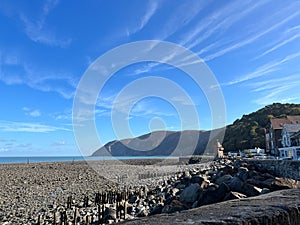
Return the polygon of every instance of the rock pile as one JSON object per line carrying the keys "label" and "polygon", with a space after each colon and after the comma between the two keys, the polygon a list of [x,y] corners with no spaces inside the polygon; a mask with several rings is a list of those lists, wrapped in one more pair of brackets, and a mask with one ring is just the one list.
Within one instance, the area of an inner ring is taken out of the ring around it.
{"label": "rock pile", "polygon": [[172,176],[154,189],[139,197],[135,196],[129,202],[136,216],[144,216],[162,213],[170,213],[180,211],[218,202],[249,197],[256,196],[278,190],[293,188],[300,188],[300,182],[292,179],[276,177],[268,173],[260,171],[256,168],[245,163],[242,164],[228,160],[221,160],[213,163],[210,169],[200,169],[194,168],[187,171],[177,173]]}

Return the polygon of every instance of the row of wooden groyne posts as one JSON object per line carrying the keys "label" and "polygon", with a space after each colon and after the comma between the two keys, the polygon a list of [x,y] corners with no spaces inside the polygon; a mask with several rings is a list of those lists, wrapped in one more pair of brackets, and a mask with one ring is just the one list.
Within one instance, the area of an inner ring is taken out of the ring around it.
{"label": "row of wooden groyne posts", "polygon": [[[116,192],[111,191],[104,193],[96,193],[94,199],[93,205],[90,205],[90,198],[86,195],[83,200],[83,204],[81,207],[73,205],[73,200],[72,196],[68,196],[66,204],[58,206],[53,212],[52,223],[54,225],[80,224],[92,225],[93,224],[106,224],[110,218],[106,215],[106,211],[108,206],[114,206],[115,213],[115,217],[114,222],[125,220],[125,216],[127,213],[127,202],[129,198],[133,195],[141,196],[143,193],[141,188],[141,192],[129,193],[128,191]],[[87,208],[91,207],[97,207],[97,212],[96,219],[94,215],[84,215],[83,221],[78,209]],[[39,214],[38,218],[37,225],[42,225],[44,220],[43,216]],[[71,215],[73,211],[73,216]]]}
{"label": "row of wooden groyne posts", "polygon": [[[68,196],[65,204],[62,204],[57,207],[51,212],[54,215],[50,218],[46,219],[45,215],[39,214],[37,220],[37,225],[43,225],[46,220],[47,224],[58,225],[76,224],[93,225],[98,225],[107,224],[111,222],[117,222],[125,220],[128,213],[127,211],[128,201],[130,198],[135,196],[140,198],[143,196],[147,196],[147,192],[148,188],[145,186],[132,188],[133,187],[125,188],[121,191],[115,191],[101,192],[95,193],[93,199],[86,195],[81,202],[82,204],[79,206],[78,204],[74,204],[73,200],[74,200],[73,196]],[[160,178],[159,184],[165,183],[169,177],[175,173],[169,172],[170,173],[164,172],[166,173],[151,173],[139,174],[138,177],[141,181],[143,179],[156,178]],[[97,213],[95,212],[90,215],[88,213],[84,216],[80,215],[80,210],[88,211],[91,208],[97,208]],[[111,211],[116,213],[112,217],[111,214],[106,211],[111,209],[114,209]],[[134,218],[134,211],[129,214]]]}

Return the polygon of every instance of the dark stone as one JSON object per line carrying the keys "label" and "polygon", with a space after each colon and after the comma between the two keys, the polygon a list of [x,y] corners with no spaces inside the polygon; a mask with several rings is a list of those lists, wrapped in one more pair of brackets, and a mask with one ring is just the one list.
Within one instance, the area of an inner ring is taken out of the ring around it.
{"label": "dark stone", "polygon": [[140,206],[142,207],[138,207],[137,210],[137,217],[144,217],[148,216],[149,212],[144,206]]}
{"label": "dark stone", "polygon": [[225,197],[223,200],[225,201],[237,199],[247,198],[247,196],[238,192],[234,192],[230,191]]}
{"label": "dark stone", "polygon": [[116,218],[116,210],[112,208],[108,207],[106,207],[105,210],[104,215],[105,221],[111,220],[115,220]]}
{"label": "dark stone", "polygon": [[131,204],[127,204],[127,210],[126,210],[128,214],[132,214],[133,210],[134,212],[134,208]]}
{"label": "dark stone", "polygon": [[164,205],[169,205],[172,201],[177,199],[177,197],[175,196],[171,196],[164,201]]}
{"label": "dark stone", "polygon": [[232,176],[228,174],[225,175],[217,179],[215,183],[220,185],[221,184],[223,183],[230,184],[230,180],[232,179]]}
{"label": "dark stone", "polygon": [[184,205],[179,201],[177,200],[173,200],[170,205],[165,205],[162,210],[162,213],[172,213],[177,211],[181,211],[185,209]]}
{"label": "dark stone", "polygon": [[138,201],[138,197],[135,195],[134,195],[130,197],[128,201],[130,204],[136,203]]}
{"label": "dark stone", "polygon": [[276,177],[270,188],[272,190],[278,190],[287,189],[300,188],[300,181],[294,180],[295,179],[286,178],[282,178]]}
{"label": "dark stone", "polygon": [[225,198],[227,194],[230,190],[229,186],[227,184],[223,183],[215,190],[209,189],[203,192],[200,197],[198,202],[198,206],[199,206],[216,203],[221,201]]}
{"label": "dark stone", "polygon": [[149,216],[158,214],[162,213],[163,206],[164,205],[161,204],[157,205],[150,211]]}
{"label": "dark stone", "polygon": [[262,190],[257,187],[249,183],[243,182],[240,178],[236,177],[233,177],[230,182],[229,186],[232,192],[233,191],[238,192],[247,195],[248,197],[251,196],[256,196],[260,194],[261,191]]}
{"label": "dark stone", "polygon": [[240,167],[238,170],[238,176],[242,181],[246,181],[248,177],[248,169],[245,167]]}
{"label": "dark stone", "polygon": [[201,185],[204,180],[204,178],[199,175],[194,175],[193,177],[192,175],[191,182],[192,183],[197,183]]}
{"label": "dark stone", "polygon": [[228,174],[231,175],[235,174],[237,171],[237,169],[235,167],[228,165],[224,167],[223,170],[222,169],[224,175]]}
{"label": "dark stone", "polygon": [[184,189],[180,195],[180,201],[186,203],[192,203],[196,201],[199,195],[200,191],[200,185],[198,183],[194,183]]}

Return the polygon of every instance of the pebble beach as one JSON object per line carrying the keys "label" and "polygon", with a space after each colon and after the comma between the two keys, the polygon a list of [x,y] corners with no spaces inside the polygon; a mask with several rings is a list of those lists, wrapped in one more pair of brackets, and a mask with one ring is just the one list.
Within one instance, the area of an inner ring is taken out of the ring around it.
{"label": "pebble beach", "polygon": [[[160,175],[170,174],[178,170],[182,170],[182,166],[178,166],[178,160],[171,160],[168,165],[157,166],[154,161],[144,160],[122,162],[118,161],[97,161],[88,163],[84,161],[76,162],[65,162],[10,164],[0,164],[0,220],[1,224],[37,224],[39,215],[44,215],[51,217],[51,212],[59,206],[66,203],[68,196],[72,196],[72,203],[75,205],[81,205],[85,196],[90,196],[90,200],[98,192],[105,192],[115,190],[126,187],[143,185],[154,186],[163,178]],[[138,179],[142,177],[137,175],[138,171],[142,170],[142,174],[156,174],[150,179]],[[53,220],[49,217],[49,221]]]}

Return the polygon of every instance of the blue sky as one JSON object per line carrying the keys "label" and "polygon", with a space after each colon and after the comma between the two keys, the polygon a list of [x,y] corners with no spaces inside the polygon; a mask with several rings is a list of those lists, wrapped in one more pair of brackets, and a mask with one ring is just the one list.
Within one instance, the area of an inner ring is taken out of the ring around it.
{"label": "blue sky", "polygon": [[[242,116],[274,102],[300,103],[299,87],[300,83],[300,1],[210,1],[176,0],[146,1],[142,0],[130,1],[32,1],[28,2],[3,0],[0,5],[0,25],[1,29],[0,40],[0,156],[25,155],[80,155],[73,133],[72,118],[73,99],[79,81],[92,62],[108,51],[120,45],[136,41],[149,40],[162,40],[181,45],[199,55],[214,74],[222,90],[226,107],[226,123],[229,124]],[[99,95],[95,117],[99,135],[104,143],[116,138],[111,123],[111,107],[121,89],[138,78],[150,76],[160,76],[175,82],[187,92],[197,109],[200,125],[189,124],[188,129],[211,129],[211,113],[205,94],[188,78],[179,70],[166,65],[158,65],[153,62],[144,62],[129,66],[117,72],[107,83]],[[133,136],[146,133],[153,129],[161,129],[178,130],[182,129],[180,117],[168,100],[149,96],[136,103],[130,112],[128,120]],[[178,95],[171,100],[187,104]],[[130,102],[129,98],[119,104],[119,108]]]}

